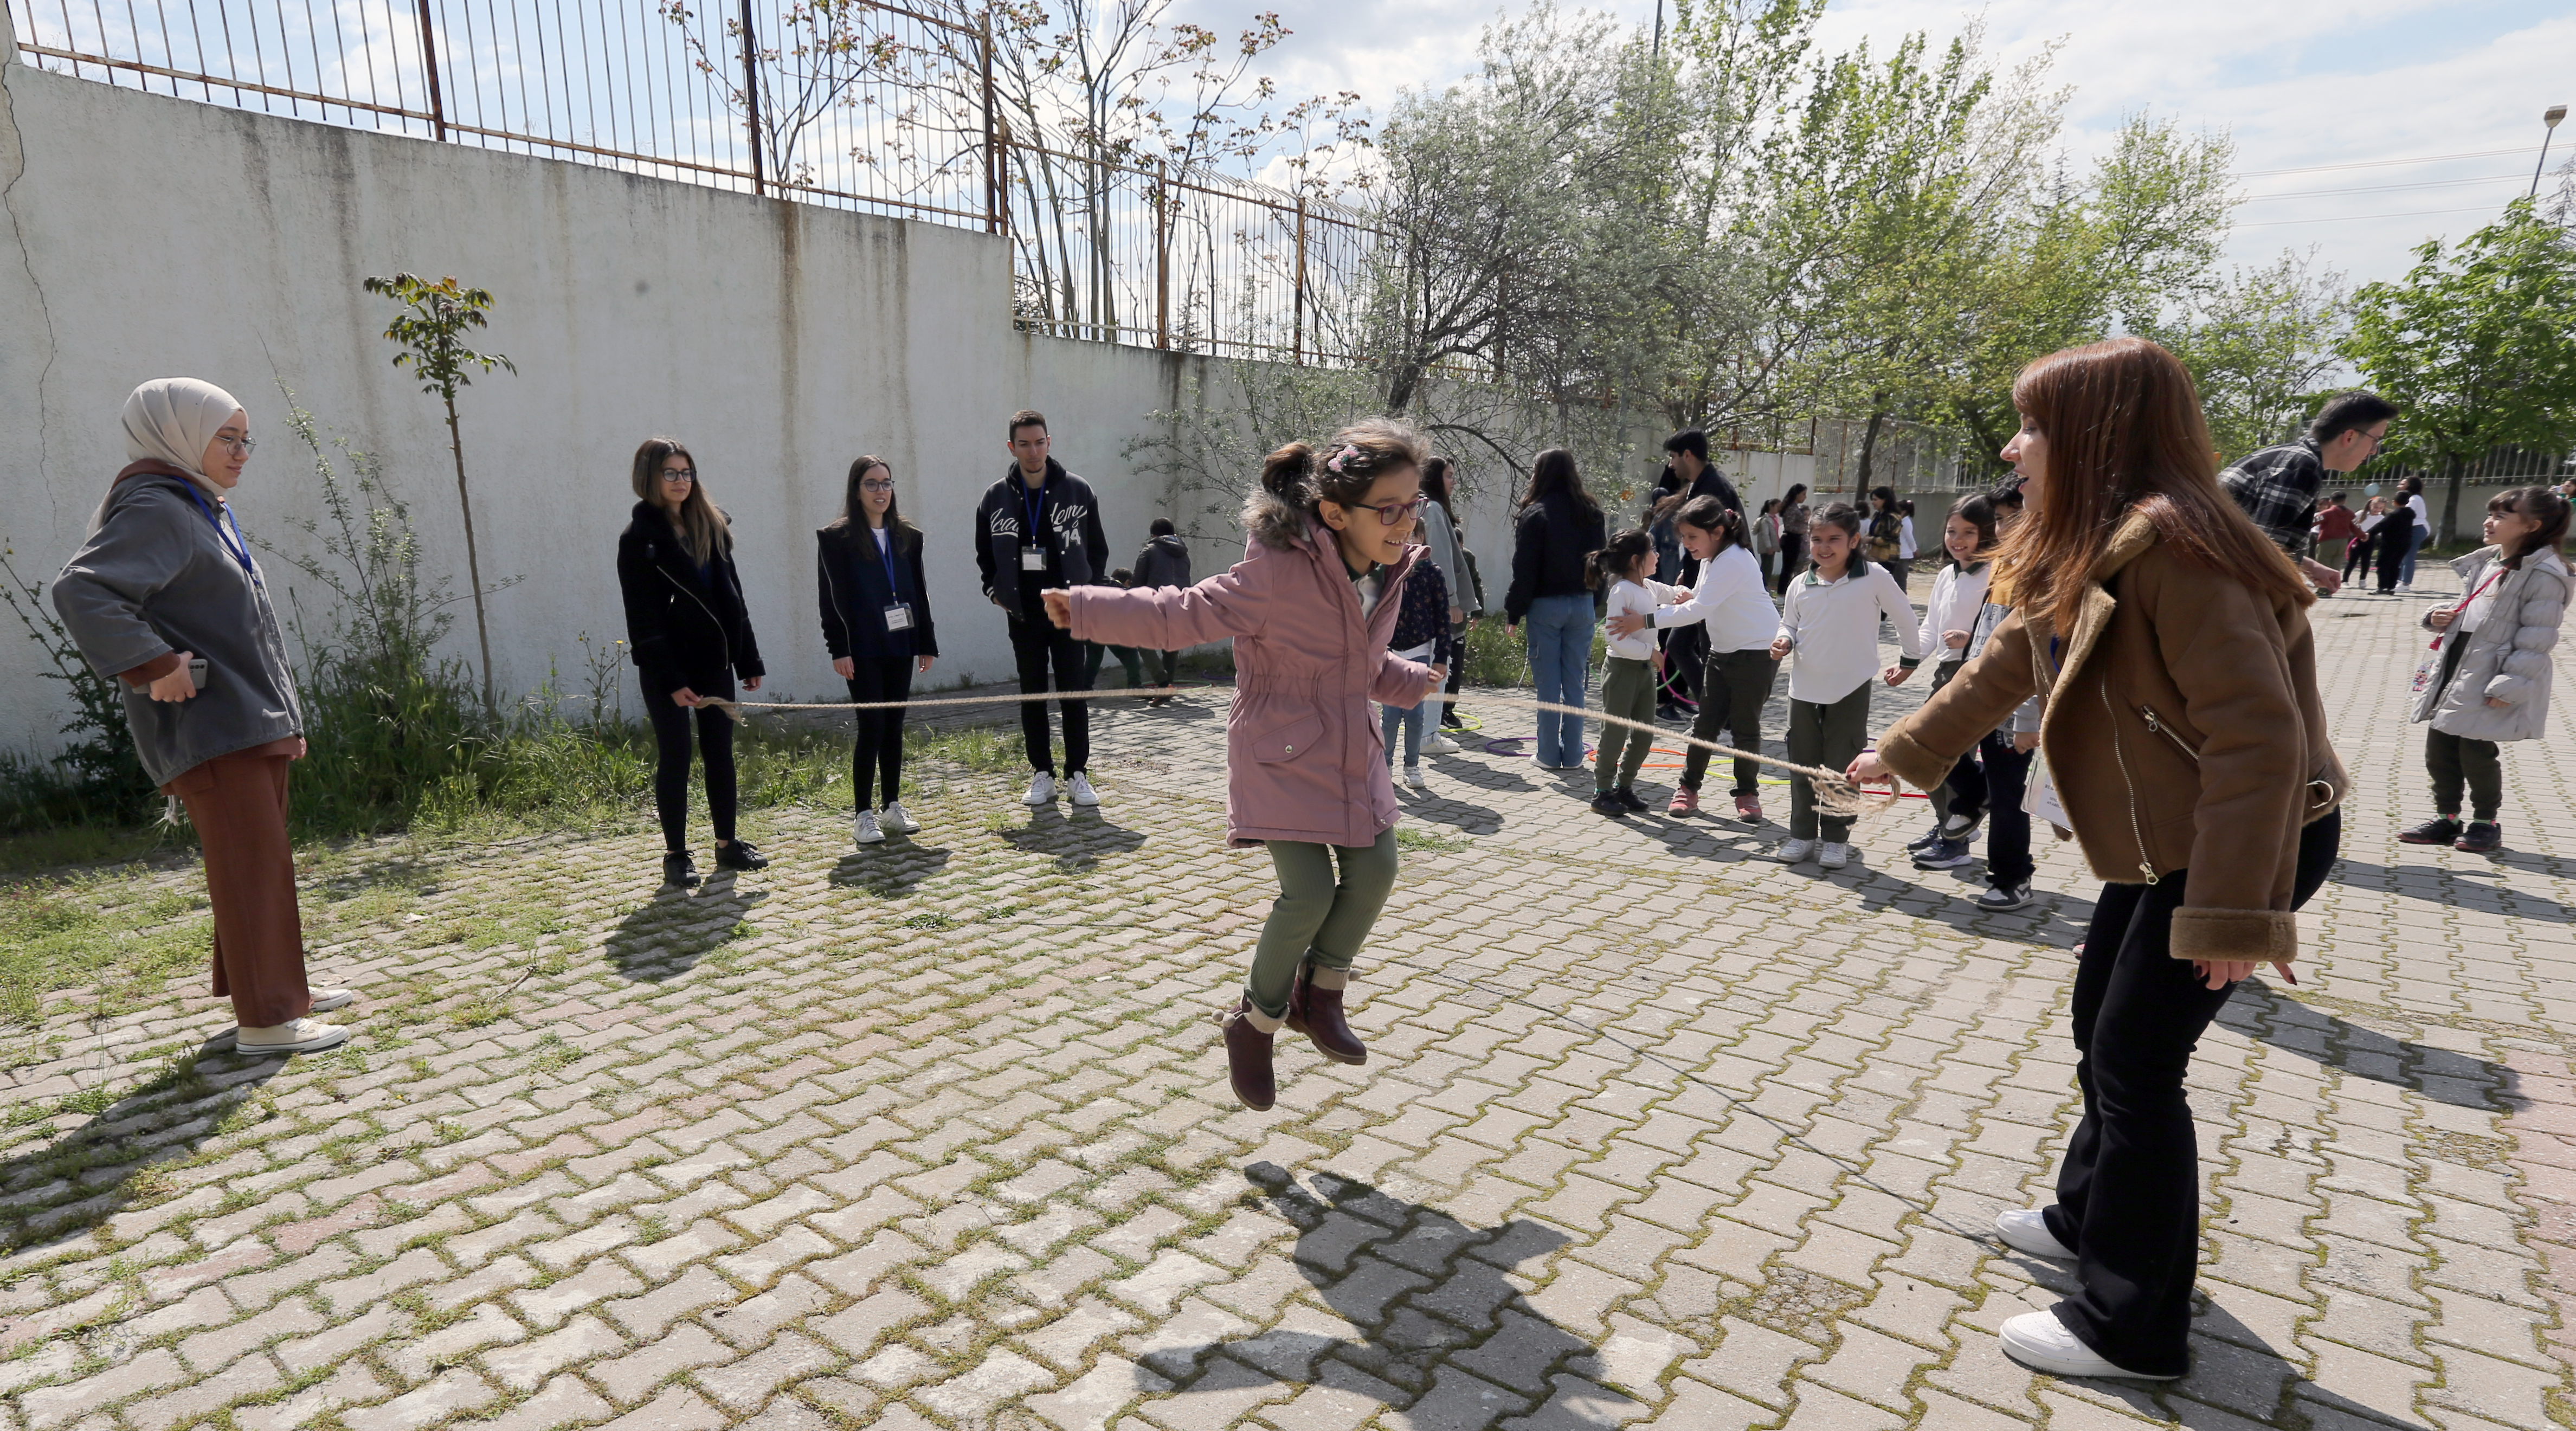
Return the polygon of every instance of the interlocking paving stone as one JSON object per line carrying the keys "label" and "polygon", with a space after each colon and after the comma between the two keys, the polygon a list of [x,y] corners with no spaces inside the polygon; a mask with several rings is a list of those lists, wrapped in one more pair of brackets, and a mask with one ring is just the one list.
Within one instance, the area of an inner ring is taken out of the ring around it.
{"label": "interlocking paving stone", "polygon": [[[106,1110],[21,1118],[0,1144],[0,1428],[524,1428],[1339,1428],[2320,1426],[2550,1427],[2576,1418],[2576,861],[2547,853],[2576,838],[2566,743],[2509,746],[2508,850],[2492,860],[2396,844],[2392,830],[2424,813],[2419,732],[2401,721],[2422,602],[2339,597],[2316,608],[2324,684],[2340,750],[2358,777],[2341,867],[2303,917],[2299,986],[2249,982],[2223,1010],[2194,1067],[2206,1234],[2190,1376],[2158,1388],[2035,1377],[2001,1358],[1993,1327],[2069,1286],[2066,1268],[2009,1254],[1984,1236],[1994,1211],[2043,1199],[2074,1112],[2065,1000],[2093,890],[2069,847],[2042,839],[2039,902],[2011,916],[1974,911],[1975,874],[1910,870],[1919,803],[1863,818],[1860,863],[1832,877],[1764,859],[1779,827],[1593,815],[1587,778],[1483,751],[1524,719],[1501,710],[1406,803],[1404,872],[1352,993],[1370,1064],[1341,1068],[1282,1036],[1280,1108],[1250,1115],[1226,1096],[1217,1028],[1272,890],[1262,856],[1220,848],[1223,690],[1154,711],[1094,705],[1099,811],[1027,810],[1004,780],[918,771],[919,836],[853,852],[837,811],[785,808],[755,815],[772,869],[656,893],[650,833],[562,834],[493,847],[387,841],[307,858],[317,964],[361,992],[347,1051],[280,1064],[192,1053],[225,1011],[193,991],[103,1020],[59,999],[6,1072],[13,1107],[103,1089]],[[1880,724],[1921,698],[1910,686],[1876,693]],[[175,862],[142,877],[184,895],[198,876]]]}

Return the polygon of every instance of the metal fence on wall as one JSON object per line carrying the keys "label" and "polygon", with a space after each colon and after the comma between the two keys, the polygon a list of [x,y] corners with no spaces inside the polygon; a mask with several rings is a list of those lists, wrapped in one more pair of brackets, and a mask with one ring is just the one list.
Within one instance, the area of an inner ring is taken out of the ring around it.
{"label": "metal fence on wall", "polygon": [[51,72],[239,109],[610,167],[633,173],[1012,236],[1015,314],[1026,328],[1051,335],[1226,355],[1335,360],[1345,350],[1331,323],[1377,236],[1347,210],[1235,179],[1125,164],[1009,134],[994,116],[990,35],[982,16],[942,17],[875,0],[826,7],[797,0],[717,0],[702,14],[675,0],[6,0],[21,60]]}

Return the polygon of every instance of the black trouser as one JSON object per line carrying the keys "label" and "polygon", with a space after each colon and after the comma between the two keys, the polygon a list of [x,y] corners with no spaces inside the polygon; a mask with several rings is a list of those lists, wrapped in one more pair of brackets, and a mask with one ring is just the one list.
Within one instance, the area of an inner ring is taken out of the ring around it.
{"label": "black trouser", "polygon": [[2412,522],[2411,512],[2400,510],[2384,522],[2379,535],[2377,565],[2378,574],[2377,589],[2383,594],[2393,592],[2401,577],[2405,559],[2414,552],[2419,534]]}
{"label": "black trouser", "polygon": [[2437,729],[2427,729],[2426,762],[2431,779],[2437,813],[2448,818],[2458,815],[2462,807],[2462,791],[2465,784],[2474,821],[2495,821],[2502,799],[2502,776],[2499,747],[2496,742],[2456,736]]}
{"label": "black trouser", "polygon": [[[2196,1042],[2234,988],[2208,989],[2189,961],[2172,957],[2169,945],[2173,914],[2184,902],[2187,872],[2177,870],[2152,885],[2115,884],[2104,887],[2088,930],[2072,996],[2072,1024],[2084,1110],[2058,1179],[2057,1200],[2044,1214],[2050,1232],[2077,1253],[2081,1291],[2055,1305],[2055,1315],[2088,1346],[2125,1370],[2151,1376],[2187,1371],[2190,1297],[2197,1265],[2199,1164],[2184,1080]],[[2308,825],[2300,837],[2292,907],[2303,905],[2322,883],[2339,850],[2340,811]]]}
{"label": "black trouser", "polygon": [[1709,649],[1705,624],[1695,622],[1673,629],[1664,649],[1666,657],[1664,679],[1658,690],[1659,703],[1677,697],[1694,702],[1704,702],[1709,693],[1703,665]]}
{"label": "black trouser", "polygon": [[[895,803],[900,797],[904,710],[859,710],[852,760],[855,810],[864,811]],[[853,658],[853,673],[847,683],[852,703],[863,704],[908,700],[909,685],[915,662],[911,656]],[[882,800],[872,797],[872,787],[882,785]]]}
{"label": "black trouser", "polygon": [[1774,595],[1785,595],[1789,582],[1796,574],[1805,557],[1808,543],[1807,537],[1804,533],[1783,532],[1781,536],[1780,566],[1773,578]]}
{"label": "black trouser", "polygon": [[[1731,652],[1709,652],[1704,660],[1701,704],[1690,733],[1697,739],[1718,742],[1721,730],[1730,733],[1725,742],[1740,750],[1761,751],[1760,717],[1773,689],[1780,663],[1772,658],[1767,647]],[[1696,792],[1703,782],[1712,753],[1695,745],[1686,750],[1681,786]],[[1732,795],[1755,795],[1760,767],[1752,760],[1734,758]]]}
{"label": "black trouser", "polygon": [[2034,752],[2016,751],[2012,735],[1990,732],[1954,766],[1944,783],[1949,795],[1945,811],[1936,803],[1936,814],[1987,814],[1987,882],[1998,888],[2017,888],[2030,882],[2036,869],[2031,853],[2032,819],[2023,807],[2028,775]]}
{"label": "black trouser", "polygon": [[[1022,694],[1037,694],[1049,691],[1049,665],[1053,668],[1054,690],[1064,692],[1088,691],[1085,644],[1042,618],[1028,622],[1014,617],[1010,622],[1010,634]],[[1045,701],[1022,702],[1021,716],[1028,761],[1034,771],[1055,774]],[[1066,775],[1081,773],[1088,768],[1088,704],[1077,699],[1058,702],[1063,714]]]}
{"label": "black trouser", "polygon": [[[658,746],[654,801],[668,852],[678,853],[687,849],[687,786],[691,760],[691,710],[647,689],[644,701]],[[718,843],[730,842],[735,834],[737,784],[732,745],[735,720],[720,708],[702,706],[695,709],[698,754],[703,763],[710,816]],[[691,686],[700,696],[731,699],[736,695],[730,679],[718,689]]]}
{"label": "black trouser", "polygon": [[2364,532],[2352,540],[2343,564],[2342,577],[2349,584],[2357,568],[2366,575],[2370,570],[2370,564],[2375,545],[2374,533]]}
{"label": "black trouser", "polygon": [[[1454,655],[1446,678],[1445,691],[1454,696],[1460,690],[1467,658],[1466,645],[1466,624],[1462,622],[1453,625],[1452,632]],[[1463,720],[1454,701],[1442,703],[1439,708],[1439,725],[1452,728],[1463,728]]]}

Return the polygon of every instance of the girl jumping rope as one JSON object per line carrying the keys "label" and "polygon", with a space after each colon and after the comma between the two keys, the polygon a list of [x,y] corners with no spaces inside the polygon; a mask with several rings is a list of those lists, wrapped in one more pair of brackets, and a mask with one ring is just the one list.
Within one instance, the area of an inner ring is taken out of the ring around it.
{"label": "girl jumping rope", "polygon": [[[1776,660],[1795,654],[1790,676],[1789,759],[1801,765],[1839,767],[1859,755],[1866,744],[1871,676],[1879,673],[1890,686],[1903,680],[1924,654],[1913,609],[1889,570],[1858,555],[1862,519],[1854,508],[1837,502],[1816,515],[1811,533],[1813,568],[1791,583],[1770,653]],[[1777,858],[1792,865],[1814,857],[1824,870],[1839,870],[1850,863],[1852,815],[1819,815],[1811,782],[1801,777],[1792,785],[1790,838],[1777,848]],[[1903,654],[1901,664],[1880,669],[1877,631],[1882,616],[1895,625]]]}
{"label": "girl jumping rope", "polygon": [[1243,514],[1250,537],[1243,562],[1186,590],[1130,590],[1085,586],[1043,593],[1048,617],[1075,637],[1172,651],[1227,636],[1235,639],[1238,690],[1228,718],[1228,844],[1268,847],[1281,887],[1257,944],[1245,991],[1224,1024],[1231,1088],[1244,1107],[1267,1111],[1275,1102],[1273,1035],[1283,1025],[1306,1036],[1328,1059],[1364,1064],[1367,1051],[1345,1022],[1344,995],[1352,964],[1392,889],[1398,862],[1393,828],[1399,815],[1384,742],[1368,703],[1412,706],[1438,691],[1443,673],[1388,651],[1407,573],[1423,549],[1404,543],[1420,510],[1424,440],[1403,424],[1372,418],[1343,431],[1321,452],[1295,442],[1271,454]]}

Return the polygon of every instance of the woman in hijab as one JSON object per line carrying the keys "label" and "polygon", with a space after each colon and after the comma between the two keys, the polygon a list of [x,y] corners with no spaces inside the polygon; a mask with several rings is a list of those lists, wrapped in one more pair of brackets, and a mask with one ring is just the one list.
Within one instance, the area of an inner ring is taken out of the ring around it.
{"label": "woman in hijab", "polygon": [[301,713],[274,608],[227,496],[240,480],[253,446],[247,415],[231,395],[207,382],[181,378],[145,382],[126,399],[123,422],[128,458],[91,520],[86,543],[60,572],[51,590],[56,609],[87,661],[118,680],[142,765],[164,794],[184,805],[200,836],[214,921],[213,994],[232,998],[237,1021],[236,1046],[242,1054],[290,1054],[330,1048],[346,1040],[349,1031],[308,1017],[350,1003],[350,991],[308,986],[287,819],[288,766],[305,753]]}

